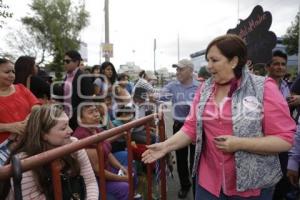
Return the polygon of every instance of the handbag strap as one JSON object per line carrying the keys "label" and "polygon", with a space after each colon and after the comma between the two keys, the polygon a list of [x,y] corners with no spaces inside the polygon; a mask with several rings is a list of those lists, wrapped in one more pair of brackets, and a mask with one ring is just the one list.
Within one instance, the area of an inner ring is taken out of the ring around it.
{"label": "handbag strap", "polygon": [[80,179],[78,180],[79,182],[84,184],[82,187],[84,187],[84,196],[86,196],[86,190],[84,182],[83,177],[80,175],[76,175],[78,176],[71,177],[67,174],[61,174],[61,178],[65,180],[66,185],[62,185],[65,187],[66,187],[68,188],[63,188],[64,190],[64,192],[68,192],[68,194],[71,198],[71,200],[80,200],[80,195],[81,197],[80,193],[74,193],[72,187],[71,183],[71,179]]}

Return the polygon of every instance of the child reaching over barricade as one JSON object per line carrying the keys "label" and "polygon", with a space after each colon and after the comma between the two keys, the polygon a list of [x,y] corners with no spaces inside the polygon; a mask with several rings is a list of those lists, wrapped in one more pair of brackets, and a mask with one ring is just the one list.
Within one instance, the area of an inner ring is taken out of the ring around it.
{"label": "child reaching over barricade", "polygon": [[[105,162],[105,168],[106,190],[108,194],[119,200],[128,200],[129,188],[127,165],[127,151],[122,151],[115,154],[111,154],[111,146],[110,141],[106,140],[102,142]],[[102,130],[98,128],[99,124],[99,117],[100,113],[96,107],[94,102],[85,102],[79,107],[80,119],[79,127],[74,132],[73,136],[82,139],[88,137],[95,134],[101,134]],[[87,148],[87,153],[91,162],[95,173],[97,174],[99,169],[99,164],[98,159],[97,152],[94,145]],[[137,187],[137,178],[134,172],[134,183]],[[134,199],[138,199],[142,195],[136,194]]]}
{"label": "child reaching over barricade", "polygon": [[[140,87],[135,89],[135,92],[133,98],[135,113],[135,119],[138,119],[154,113],[157,106],[157,105],[148,101],[148,94],[146,90],[147,89],[141,88]],[[144,126],[141,126],[133,128],[132,133],[132,140],[140,144],[146,144],[146,131]],[[156,141],[156,132],[155,128],[153,128],[150,134],[151,139],[151,143],[155,143]],[[151,127],[155,126],[152,122]]]}
{"label": "child reaching over barricade", "polygon": [[[116,127],[123,125],[129,122],[134,119],[134,109],[128,105],[121,105],[115,112],[116,117],[112,122],[113,126]],[[119,138],[115,140],[111,143],[112,147],[112,152],[124,151],[126,147],[126,142],[124,137],[119,137]]]}

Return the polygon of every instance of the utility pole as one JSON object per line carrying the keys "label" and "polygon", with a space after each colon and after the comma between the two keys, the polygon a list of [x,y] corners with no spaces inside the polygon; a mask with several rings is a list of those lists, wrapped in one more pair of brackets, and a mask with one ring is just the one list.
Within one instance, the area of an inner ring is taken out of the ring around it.
{"label": "utility pole", "polygon": [[154,52],[154,74],[156,77],[156,37],[154,40],[154,50],[153,48]]}
{"label": "utility pole", "polygon": [[178,32],[177,39],[177,60],[179,63],[180,57],[180,43],[179,34]]}
{"label": "utility pole", "polygon": [[[108,0],[105,0],[105,7],[104,5],[105,13],[105,44],[103,45],[108,45],[109,43],[109,4]],[[108,54],[105,54],[105,61],[110,61],[110,59]]]}
{"label": "utility pole", "polygon": [[238,1],[237,4],[237,23],[238,25],[240,21],[239,18],[239,14],[240,10],[239,12],[240,3],[239,0],[236,1]]}

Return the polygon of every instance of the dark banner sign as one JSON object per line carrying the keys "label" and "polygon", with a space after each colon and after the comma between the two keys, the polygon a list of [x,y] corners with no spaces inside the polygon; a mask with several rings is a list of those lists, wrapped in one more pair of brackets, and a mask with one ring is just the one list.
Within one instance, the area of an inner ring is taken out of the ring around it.
{"label": "dark banner sign", "polygon": [[239,24],[234,29],[230,29],[226,32],[229,33],[238,35],[247,43],[248,55],[249,59],[251,60],[253,64],[263,63],[267,63],[272,57],[272,50],[276,45],[277,38],[275,34],[271,31],[269,31],[272,21],[272,16],[270,12],[266,11],[264,12],[262,7],[258,5],[253,10],[249,17],[245,20],[241,20]]}

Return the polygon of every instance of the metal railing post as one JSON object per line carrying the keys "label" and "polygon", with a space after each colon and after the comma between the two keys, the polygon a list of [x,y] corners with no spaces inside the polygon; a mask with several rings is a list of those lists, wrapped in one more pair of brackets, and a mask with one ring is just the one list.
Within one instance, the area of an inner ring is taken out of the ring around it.
{"label": "metal railing post", "polygon": [[[151,164],[147,164],[147,199],[152,199],[152,170],[153,170],[151,166],[153,165]],[[149,145],[151,144],[150,129],[150,127],[149,122],[147,122],[145,127],[146,131],[146,144]]]}
{"label": "metal railing post", "polygon": [[[166,166],[166,157],[164,157],[160,159],[159,164],[160,168],[160,172],[161,190],[161,200],[165,200],[167,199],[166,186],[166,170],[165,172]],[[165,141],[166,137],[165,136],[165,131],[164,114],[162,113],[158,116],[159,118],[159,132],[160,142],[161,142]]]}
{"label": "metal railing post", "polygon": [[62,167],[60,162],[58,159],[51,162],[51,168],[52,182],[54,195],[54,199],[57,200],[62,200],[62,188],[60,172]]}
{"label": "metal railing post", "polygon": [[12,158],[13,174],[13,178],[14,192],[15,200],[22,200],[22,191],[21,187],[22,173],[20,159],[13,155]]}
{"label": "metal railing post", "polygon": [[101,196],[101,200],[106,200],[106,181],[105,174],[104,169],[105,171],[105,165],[103,149],[102,144],[100,141],[97,145],[98,164],[99,166],[98,173],[99,191]]}
{"label": "metal railing post", "polygon": [[131,142],[131,135],[130,131],[126,131],[127,150],[128,152],[128,174],[129,190],[129,194],[128,198],[132,200],[135,199],[132,197],[134,197],[133,174],[133,158]]}

